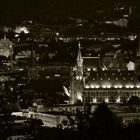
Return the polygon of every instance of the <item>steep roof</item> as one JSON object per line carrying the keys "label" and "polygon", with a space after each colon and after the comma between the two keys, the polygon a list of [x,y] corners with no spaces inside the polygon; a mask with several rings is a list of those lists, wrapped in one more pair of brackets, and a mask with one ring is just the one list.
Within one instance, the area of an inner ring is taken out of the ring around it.
{"label": "steep roof", "polygon": [[136,76],[134,72],[135,71],[113,71],[109,70],[107,71],[92,71],[91,70],[90,75],[86,80],[86,85],[91,86],[89,87],[93,86],[97,86],[96,85],[103,87],[104,86],[109,86],[110,88],[113,87],[117,86],[126,87],[128,85],[131,89],[131,87],[135,87],[139,85],[140,87],[140,82]]}

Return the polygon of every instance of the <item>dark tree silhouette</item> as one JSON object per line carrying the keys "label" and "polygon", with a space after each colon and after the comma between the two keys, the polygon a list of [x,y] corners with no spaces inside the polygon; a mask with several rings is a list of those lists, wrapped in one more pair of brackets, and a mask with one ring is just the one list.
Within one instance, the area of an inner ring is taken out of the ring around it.
{"label": "dark tree silhouette", "polygon": [[135,96],[133,96],[128,100],[127,104],[130,105],[140,105],[140,101],[139,97]]}
{"label": "dark tree silhouette", "polygon": [[94,130],[94,137],[95,135],[97,139],[104,139],[102,140],[107,139],[121,139],[121,135],[120,131],[122,127],[120,122],[119,120],[114,114],[108,107],[106,103],[101,103],[97,108],[94,113],[93,116],[92,120],[91,118],[91,124],[90,122],[91,128],[90,127],[91,135],[93,130]]}

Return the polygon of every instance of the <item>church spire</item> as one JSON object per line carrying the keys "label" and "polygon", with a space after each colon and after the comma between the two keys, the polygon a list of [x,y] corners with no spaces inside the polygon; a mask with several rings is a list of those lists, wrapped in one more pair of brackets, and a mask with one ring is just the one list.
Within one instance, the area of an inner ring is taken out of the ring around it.
{"label": "church spire", "polygon": [[81,60],[82,59],[81,50],[81,45],[79,41],[78,46],[79,47],[78,50],[77,60]]}
{"label": "church spire", "polygon": [[78,46],[79,48],[78,49],[77,62],[77,66],[80,68],[84,67],[83,66],[83,59],[81,53],[81,45],[79,41]]}

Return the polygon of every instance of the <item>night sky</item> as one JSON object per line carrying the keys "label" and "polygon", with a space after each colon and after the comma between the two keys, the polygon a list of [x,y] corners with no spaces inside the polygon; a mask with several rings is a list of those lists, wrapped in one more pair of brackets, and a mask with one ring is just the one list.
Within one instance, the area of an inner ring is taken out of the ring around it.
{"label": "night sky", "polygon": [[[10,0],[1,3],[0,14],[0,23],[9,22],[13,22],[17,20],[29,18],[45,18],[52,18],[56,17],[61,18],[71,16],[79,17],[83,16],[85,17],[94,14],[95,9],[101,9],[113,6],[116,3],[118,3],[118,1],[122,2],[122,0]],[[123,0],[125,4],[126,3],[127,3],[131,0]]]}

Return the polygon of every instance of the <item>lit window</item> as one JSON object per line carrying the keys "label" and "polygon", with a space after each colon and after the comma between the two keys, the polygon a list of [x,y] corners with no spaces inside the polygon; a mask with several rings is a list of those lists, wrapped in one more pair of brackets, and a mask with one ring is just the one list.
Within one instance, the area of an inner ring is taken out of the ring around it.
{"label": "lit window", "polygon": [[88,90],[89,86],[88,85],[85,86]]}
{"label": "lit window", "polygon": [[102,71],[105,71],[105,68],[102,68]]}
{"label": "lit window", "polygon": [[137,88],[140,88],[140,85],[136,85]]}
{"label": "lit window", "polygon": [[87,67],[87,71],[90,71],[92,69],[88,68]]}
{"label": "lit window", "polygon": [[99,85],[96,85],[95,88],[99,88]]}
{"label": "lit window", "polygon": [[129,85],[126,85],[126,88],[129,88]]}
{"label": "lit window", "polygon": [[93,98],[93,103],[97,103],[97,98]]}
{"label": "lit window", "polygon": [[130,88],[134,88],[134,85],[130,85]]}
{"label": "lit window", "polygon": [[122,88],[122,85],[117,86],[120,88]]}
{"label": "lit window", "polygon": [[107,88],[111,88],[111,85],[107,85]]}

